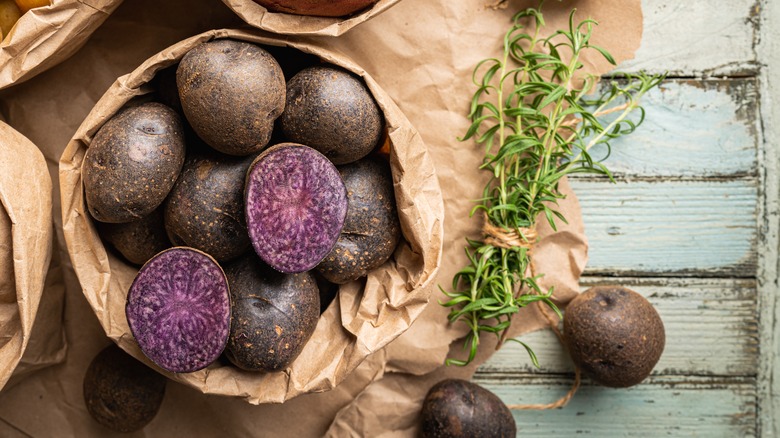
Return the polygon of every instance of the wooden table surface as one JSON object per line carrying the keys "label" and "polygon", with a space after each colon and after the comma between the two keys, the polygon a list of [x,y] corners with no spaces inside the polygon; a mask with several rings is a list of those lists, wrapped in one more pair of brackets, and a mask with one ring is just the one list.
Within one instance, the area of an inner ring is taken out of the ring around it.
{"label": "wooden table surface", "polygon": [[[780,6],[776,1],[732,0],[727,2],[643,0],[645,32],[636,59],[619,67],[619,71],[669,72],[669,79],[644,99],[647,119],[639,131],[615,145],[607,164],[616,174],[617,185],[602,178],[577,178],[572,184],[581,201],[591,255],[583,285],[623,284],[643,294],[655,305],[665,323],[667,338],[666,350],[650,378],[631,389],[606,389],[586,381],[567,408],[550,411],[514,411],[520,436],[696,436],[709,437],[780,436],[780,346],[777,273],[778,255],[778,201],[777,138],[780,109],[772,105],[774,92],[780,83]],[[479,370],[474,379],[500,395],[506,403],[544,403],[556,400],[568,390],[573,378],[573,367],[549,330],[523,336],[537,351],[542,369],[533,368],[523,349],[504,348]]]}

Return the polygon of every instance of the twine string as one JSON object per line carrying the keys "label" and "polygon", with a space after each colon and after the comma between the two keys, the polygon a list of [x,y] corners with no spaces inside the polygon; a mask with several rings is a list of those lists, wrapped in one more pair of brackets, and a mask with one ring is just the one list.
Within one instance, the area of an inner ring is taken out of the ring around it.
{"label": "twine string", "polygon": [[[492,224],[486,214],[483,229],[486,243],[496,247],[508,249],[519,247],[529,249],[529,255],[539,237],[534,227],[507,230]],[[510,410],[547,410],[561,408],[567,405],[579,389],[581,382],[581,367],[575,365],[575,378],[572,386],[567,393],[556,401],[548,404],[517,404],[507,405]],[[558,339],[561,345],[565,346],[564,337],[559,328],[559,323],[554,312],[542,301],[537,301],[539,310]],[[496,349],[500,348],[506,340],[507,331],[504,331]],[[532,258],[529,263],[532,276],[536,276]]]}

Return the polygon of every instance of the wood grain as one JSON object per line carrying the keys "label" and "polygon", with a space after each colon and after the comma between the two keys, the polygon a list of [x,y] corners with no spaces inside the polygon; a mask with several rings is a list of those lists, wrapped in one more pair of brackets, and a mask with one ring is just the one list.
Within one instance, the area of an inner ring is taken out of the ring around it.
{"label": "wood grain", "polygon": [[756,273],[756,257],[758,185],[754,179],[719,181],[633,181],[610,184],[605,180],[574,180],[572,185],[580,200],[590,248],[590,258],[586,273],[613,276],[674,275],[751,277]]}
{"label": "wood grain", "polygon": [[[754,378],[734,379],[683,377],[655,378],[644,384],[626,389],[611,389],[585,383],[576,396],[566,408],[546,411],[512,411],[518,427],[518,436],[537,437],[571,437],[583,435],[597,437],[657,437],[662,436],[685,437],[748,437],[756,435],[756,383]],[[553,400],[566,392],[571,384],[571,378],[558,376],[507,379],[499,376],[481,376],[476,382],[494,392],[506,402],[512,404],[545,403]]]}

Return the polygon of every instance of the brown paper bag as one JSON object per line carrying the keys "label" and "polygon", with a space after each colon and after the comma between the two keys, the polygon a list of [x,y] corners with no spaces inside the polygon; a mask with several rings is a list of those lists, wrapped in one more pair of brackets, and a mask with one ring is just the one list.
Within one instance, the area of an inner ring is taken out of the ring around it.
{"label": "brown paper bag", "polygon": [[401,0],[380,0],[372,6],[351,16],[338,18],[307,16],[303,16],[284,13],[272,12],[251,0],[224,0],[222,1],[250,25],[276,34],[303,35],[339,36],[356,26],[382,13]]}
{"label": "brown paper bag", "polygon": [[83,46],[92,33],[123,0],[52,0],[52,5],[45,7],[35,8],[22,15],[11,31],[0,44],[0,89],[26,80],[44,71],[68,58]]}
{"label": "brown paper bag", "polygon": [[[53,228],[52,223],[52,185],[42,153],[28,140],[5,123],[0,121],[0,389],[6,384],[19,363],[28,346],[41,301],[52,255]],[[61,327],[61,313],[55,325]],[[38,362],[50,362],[46,358]]]}
{"label": "brown paper bag", "polygon": [[405,331],[424,309],[434,286],[432,282],[440,262],[443,228],[443,209],[441,193],[433,166],[422,139],[393,102],[367,73],[343,55],[318,47],[316,43],[290,39],[261,37],[257,32],[220,30],[205,33],[181,42],[150,58],[131,74],[119,78],[98,103],[79,129],[60,159],[60,175],[64,234],[73,265],[86,297],[109,337],[134,356],[151,365],[141,352],[130,333],[124,313],[126,294],[137,270],[106,251],[85,208],[81,171],[84,154],[95,132],[130,99],[150,91],[146,85],[157,71],[176,63],[188,51],[197,45],[215,38],[233,38],[262,44],[293,47],[345,68],[363,77],[383,112],[391,143],[390,162],[393,173],[398,211],[404,238],[391,260],[368,276],[364,284],[355,282],[342,286],[339,295],[322,316],[312,337],[294,363],[282,373],[252,373],[240,371],[235,367],[216,364],[197,372],[185,374],[167,374],[170,378],[188,384],[206,393],[244,397],[251,403],[282,402],[302,393],[323,391],[333,388],[354,370],[368,355],[377,351]]}

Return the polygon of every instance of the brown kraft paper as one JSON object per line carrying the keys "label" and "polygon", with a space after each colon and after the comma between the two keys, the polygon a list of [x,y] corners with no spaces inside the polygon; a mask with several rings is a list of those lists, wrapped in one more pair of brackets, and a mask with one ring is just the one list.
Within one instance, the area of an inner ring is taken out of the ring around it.
{"label": "brown kraft paper", "polygon": [[123,0],[53,0],[50,6],[35,8],[23,14],[0,45],[0,89],[26,80],[72,56],[85,43],[92,33]]}
{"label": "brown kraft paper", "polygon": [[364,10],[347,17],[331,17],[305,16],[269,11],[264,7],[251,0],[222,0],[225,4],[251,26],[277,34],[300,35],[338,36],[384,12],[401,0],[379,0],[375,4]]}
{"label": "brown kraft paper", "polygon": [[441,194],[433,167],[421,138],[392,101],[371,78],[355,64],[336,52],[319,48],[316,44],[261,37],[250,31],[220,30],[205,33],[176,44],[148,60],[132,73],[119,79],[101,99],[79,129],[62,156],[60,174],[64,232],[72,262],[84,292],[109,337],[134,356],[150,365],[132,337],[125,316],[126,294],[137,270],[106,251],[86,210],[81,175],[83,156],[95,132],[130,99],[150,91],[146,85],[158,70],[174,64],[188,51],[197,45],[215,38],[234,38],[262,44],[289,46],[316,55],[326,62],[339,65],[363,77],[383,112],[391,143],[390,164],[393,171],[396,198],[404,239],[388,262],[368,275],[364,285],[359,281],[343,285],[336,299],[320,318],[317,328],[300,355],[286,371],[273,373],[254,373],[241,371],[233,366],[216,364],[197,372],[182,374],[165,373],[168,377],[195,387],[206,393],[243,397],[251,403],[282,402],[303,393],[329,390],[342,381],[370,354],[376,352],[405,331],[423,310],[432,291],[432,281],[438,268],[441,253],[443,226]]}
{"label": "brown kraft paper", "polygon": [[[437,291],[411,329],[380,351],[371,355],[337,387],[327,392],[301,395],[282,404],[249,405],[240,399],[199,394],[200,390],[170,381],[160,413],[146,428],[134,434],[113,434],[93,421],[86,411],[81,390],[83,376],[90,361],[109,341],[74,276],[63,242],[63,272],[67,284],[66,327],[70,344],[65,365],[50,367],[0,393],[0,436],[66,437],[267,436],[319,437],[325,435],[333,421],[332,435],[349,436],[345,431],[359,431],[350,436],[415,436],[417,413],[427,388],[446,375],[471,376],[473,368],[450,367],[438,369],[459,329],[447,327]],[[465,265],[463,236],[478,236],[480,224],[467,216],[486,179],[476,168],[481,157],[475,146],[456,142],[467,126],[466,111],[472,93],[471,70],[480,59],[497,54],[511,14],[530,3],[511,1],[506,9],[494,10],[485,7],[485,0],[407,0],[339,38],[319,40],[345,52],[382,85],[421,134],[435,165],[445,202],[445,246],[441,273],[433,283],[448,286],[454,273]],[[40,146],[52,169],[52,177],[57,180],[56,164],[69,140],[108,87],[118,78],[157,52],[185,38],[208,29],[241,25],[239,17],[220,2],[200,3],[177,1],[136,0],[122,4],[75,56],[32,80],[0,93],[0,103],[9,122]],[[545,6],[548,22],[553,15],[564,17],[572,6],[600,21],[594,41],[610,50],[618,61],[628,59],[639,44],[642,20],[638,1],[548,1]],[[526,312],[513,324],[515,335],[545,326],[542,317]],[[485,344],[476,363],[482,362],[493,352],[491,344]],[[579,208],[568,212],[570,223],[579,220]],[[463,354],[460,341],[452,343],[452,353]],[[601,65],[594,72],[606,72],[610,67]],[[59,208],[59,193],[55,193],[55,209]],[[495,342],[494,337],[485,337],[483,342]],[[405,372],[424,374],[414,378]],[[556,257],[566,261],[568,253]]]}
{"label": "brown kraft paper", "polygon": [[[31,142],[4,122],[0,122],[0,207],[0,388],[6,385],[19,364],[28,346],[42,299],[52,254],[53,235],[51,201],[52,185],[42,154]],[[30,361],[17,372],[22,373],[35,367],[35,361],[42,365],[52,362],[45,354],[46,349],[36,345]],[[45,320],[38,323],[51,325],[58,329],[61,325],[61,314],[54,320]],[[55,361],[60,349],[55,347]]]}

